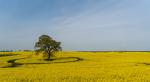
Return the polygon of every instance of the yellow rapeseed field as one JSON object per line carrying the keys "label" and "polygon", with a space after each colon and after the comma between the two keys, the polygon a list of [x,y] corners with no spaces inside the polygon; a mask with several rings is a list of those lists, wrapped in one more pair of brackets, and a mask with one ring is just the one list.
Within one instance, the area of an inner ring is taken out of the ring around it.
{"label": "yellow rapeseed field", "polygon": [[35,57],[34,52],[23,52],[19,51],[21,52],[0,52],[0,82],[150,82],[150,52],[60,52],[56,54],[53,61],[47,61],[42,60],[41,56],[36,56]]}

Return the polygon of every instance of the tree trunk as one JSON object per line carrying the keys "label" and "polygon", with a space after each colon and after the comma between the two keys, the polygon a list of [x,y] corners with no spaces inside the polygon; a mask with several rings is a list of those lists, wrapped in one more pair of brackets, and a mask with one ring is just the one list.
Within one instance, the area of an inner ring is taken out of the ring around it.
{"label": "tree trunk", "polygon": [[51,57],[51,53],[48,53],[48,59],[49,61]]}

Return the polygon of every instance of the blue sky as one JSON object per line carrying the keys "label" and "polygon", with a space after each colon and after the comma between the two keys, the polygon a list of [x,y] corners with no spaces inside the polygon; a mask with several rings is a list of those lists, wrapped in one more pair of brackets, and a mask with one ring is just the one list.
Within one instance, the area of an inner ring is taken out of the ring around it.
{"label": "blue sky", "polygon": [[150,8],[149,3],[150,5],[150,0],[0,0],[0,50],[4,50],[8,49],[9,50],[14,49],[12,50],[27,49],[34,49],[34,45],[40,35],[45,34],[49,35],[58,41],[62,42],[63,50],[150,50],[150,37],[149,39],[150,33]]}

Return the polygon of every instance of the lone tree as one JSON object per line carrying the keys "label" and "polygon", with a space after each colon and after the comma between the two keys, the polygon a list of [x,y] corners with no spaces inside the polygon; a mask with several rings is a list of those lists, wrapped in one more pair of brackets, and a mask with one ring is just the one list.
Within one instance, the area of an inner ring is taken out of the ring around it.
{"label": "lone tree", "polygon": [[36,54],[43,53],[43,55],[47,57],[47,60],[50,60],[51,58],[54,54],[54,53],[62,50],[60,45],[61,43],[54,40],[49,36],[47,35],[41,35],[39,38],[38,42],[35,43],[35,50]]}

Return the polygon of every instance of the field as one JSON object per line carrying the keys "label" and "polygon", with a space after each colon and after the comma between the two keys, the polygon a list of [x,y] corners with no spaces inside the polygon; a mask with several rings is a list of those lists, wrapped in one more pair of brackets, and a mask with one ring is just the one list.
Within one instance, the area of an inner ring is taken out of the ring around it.
{"label": "field", "polygon": [[34,52],[0,52],[0,82],[150,82],[150,52],[59,52],[53,59],[53,61],[46,61],[42,60],[40,55],[35,57]]}

